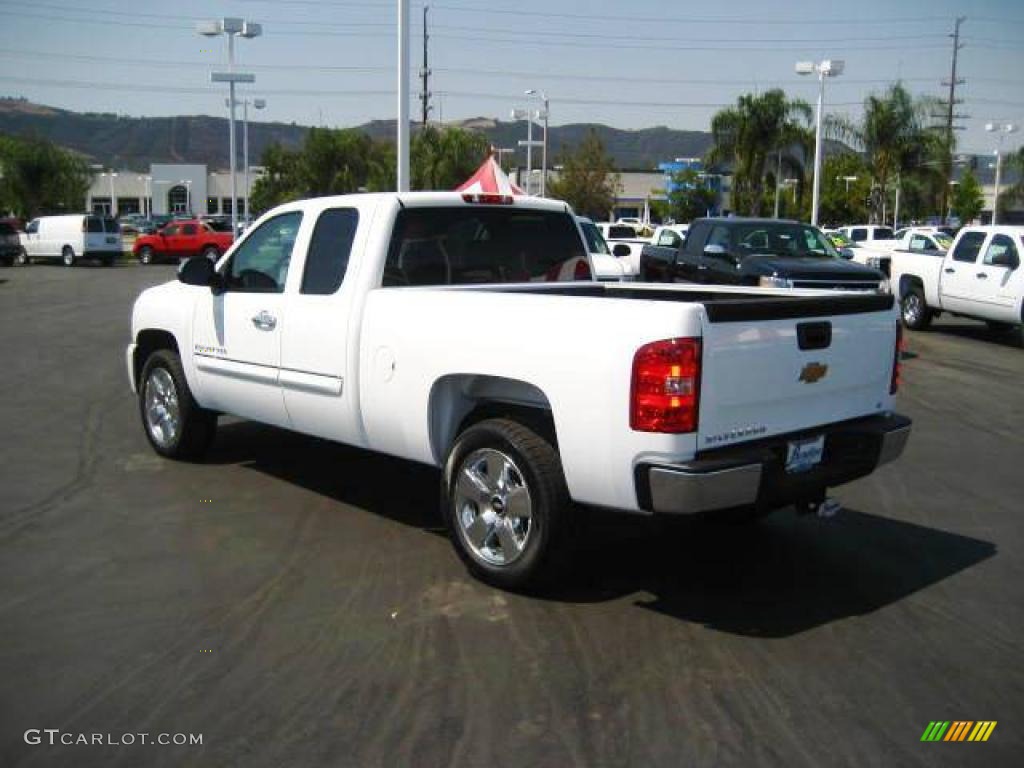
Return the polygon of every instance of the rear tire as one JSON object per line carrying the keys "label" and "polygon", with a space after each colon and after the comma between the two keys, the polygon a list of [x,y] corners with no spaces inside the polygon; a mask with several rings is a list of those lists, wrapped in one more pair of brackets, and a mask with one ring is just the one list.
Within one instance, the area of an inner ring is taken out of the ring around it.
{"label": "rear tire", "polygon": [[149,246],[144,246],[139,250],[137,258],[140,264],[145,265],[149,265],[153,263],[153,249]]}
{"label": "rear tire", "polygon": [[928,306],[922,289],[916,285],[908,288],[901,301],[901,314],[904,325],[911,330],[925,330],[930,326],[934,313]]}
{"label": "rear tire", "polygon": [[69,246],[64,246],[61,253],[64,266],[69,267],[75,266],[77,258],[73,249]]}
{"label": "rear tire", "polygon": [[202,255],[212,261],[216,262],[219,258],[221,254],[217,248],[213,246],[208,246],[202,251]]}
{"label": "rear tire", "polygon": [[454,548],[471,573],[481,580],[503,589],[518,591],[539,587],[568,562],[568,543],[572,506],[558,454],[550,441],[522,424],[508,419],[490,419],[471,426],[458,437],[449,454],[442,479],[442,511]]}
{"label": "rear tire", "polygon": [[29,264],[30,262],[27,252],[24,248],[21,248],[15,259],[14,263],[18,266],[24,266]]}
{"label": "rear tire", "polygon": [[152,353],[146,361],[139,380],[138,395],[141,420],[147,439],[158,454],[176,460],[196,461],[202,458],[215,436],[217,421],[216,413],[204,409],[196,403],[191,393],[178,354],[171,350],[163,349]]}

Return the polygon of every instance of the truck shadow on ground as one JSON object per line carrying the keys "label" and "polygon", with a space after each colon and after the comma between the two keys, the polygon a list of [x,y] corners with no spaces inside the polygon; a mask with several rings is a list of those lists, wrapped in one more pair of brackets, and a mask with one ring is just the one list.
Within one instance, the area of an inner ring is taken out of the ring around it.
{"label": "truck shadow on ground", "polygon": [[1021,349],[1024,345],[1024,330],[1019,329],[993,330],[981,322],[964,321],[962,322],[945,322],[935,325],[925,332],[926,335],[946,335],[997,346]]}
{"label": "truck shadow on ground", "polygon": [[[577,536],[572,570],[539,597],[544,600],[573,603],[601,603],[633,597],[632,605],[727,633],[758,637],[785,637],[847,617],[874,612],[996,555],[996,546],[990,542],[846,508],[830,520],[797,516],[790,507],[756,524],[718,524],[708,520],[650,519],[587,509],[582,510],[585,522]],[[410,527],[445,536],[438,509],[439,472],[432,468],[248,422],[223,425],[208,461],[212,463],[240,465]]]}

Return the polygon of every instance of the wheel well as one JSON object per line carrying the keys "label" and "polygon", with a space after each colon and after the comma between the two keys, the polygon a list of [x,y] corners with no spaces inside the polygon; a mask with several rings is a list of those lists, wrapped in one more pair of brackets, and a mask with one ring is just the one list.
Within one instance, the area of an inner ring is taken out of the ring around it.
{"label": "wheel well", "polygon": [[551,441],[557,450],[557,436],[550,402],[541,390],[533,385],[519,380],[490,376],[465,374],[442,377],[433,385],[429,403],[429,423],[432,452],[437,463],[442,464],[457,436],[473,424],[491,418],[509,418],[530,427]]}
{"label": "wheel well", "polygon": [[898,288],[898,297],[902,299],[909,291],[913,287],[921,288],[923,291],[923,282],[919,277],[911,275],[904,275],[901,276]]}
{"label": "wheel well", "polygon": [[149,329],[139,332],[136,341],[136,347],[133,360],[133,372],[134,380],[137,387],[141,375],[142,369],[146,361],[153,352],[163,349],[169,349],[178,354],[179,350],[176,340],[172,334],[166,331]]}

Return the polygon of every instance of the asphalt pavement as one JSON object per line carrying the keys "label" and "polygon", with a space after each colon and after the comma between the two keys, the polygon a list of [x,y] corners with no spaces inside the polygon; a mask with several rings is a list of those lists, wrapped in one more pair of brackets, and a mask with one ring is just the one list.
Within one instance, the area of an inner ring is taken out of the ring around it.
{"label": "asphalt pavement", "polygon": [[[900,407],[916,424],[903,459],[835,493],[845,508],[832,520],[798,517],[788,509],[755,526],[675,524],[594,514],[574,573],[545,598],[505,594],[469,579],[439,527],[435,470],[254,424],[226,419],[206,464],[177,464],[156,457],[145,440],[123,366],[131,302],[141,289],[173,277],[173,267],[38,267],[0,271],[0,766],[390,766],[1021,765],[1024,758],[1024,351],[1017,336],[994,336],[979,322],[943,318],[930,333],[911,333]],[[987,743],[921,743],[921,735],[932,721],[998,721]],[[202,745],[140,744],[140,734],[201,734]],[[96,733],[117,744],[59,744]]]}

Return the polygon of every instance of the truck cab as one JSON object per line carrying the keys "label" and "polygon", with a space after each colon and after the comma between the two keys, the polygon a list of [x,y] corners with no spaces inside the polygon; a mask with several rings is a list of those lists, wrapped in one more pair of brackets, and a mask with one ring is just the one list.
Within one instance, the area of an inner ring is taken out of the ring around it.
{"label": "truck cab", "polygon": [[893,251],[892,287],[899,297],[904,325],[915,330],[925,330],[942,311],[984,321],[994,328],[999,329],[1023,324],[1022,295],[1024,291],[1024,271],[1021,267],[1021,257],[1024,252],[1024,227],[1006,226],[970,226],[961,230],[945,252],[939,248],[944,241],[939,233],[908,235],[911,244],[919,246]]}

